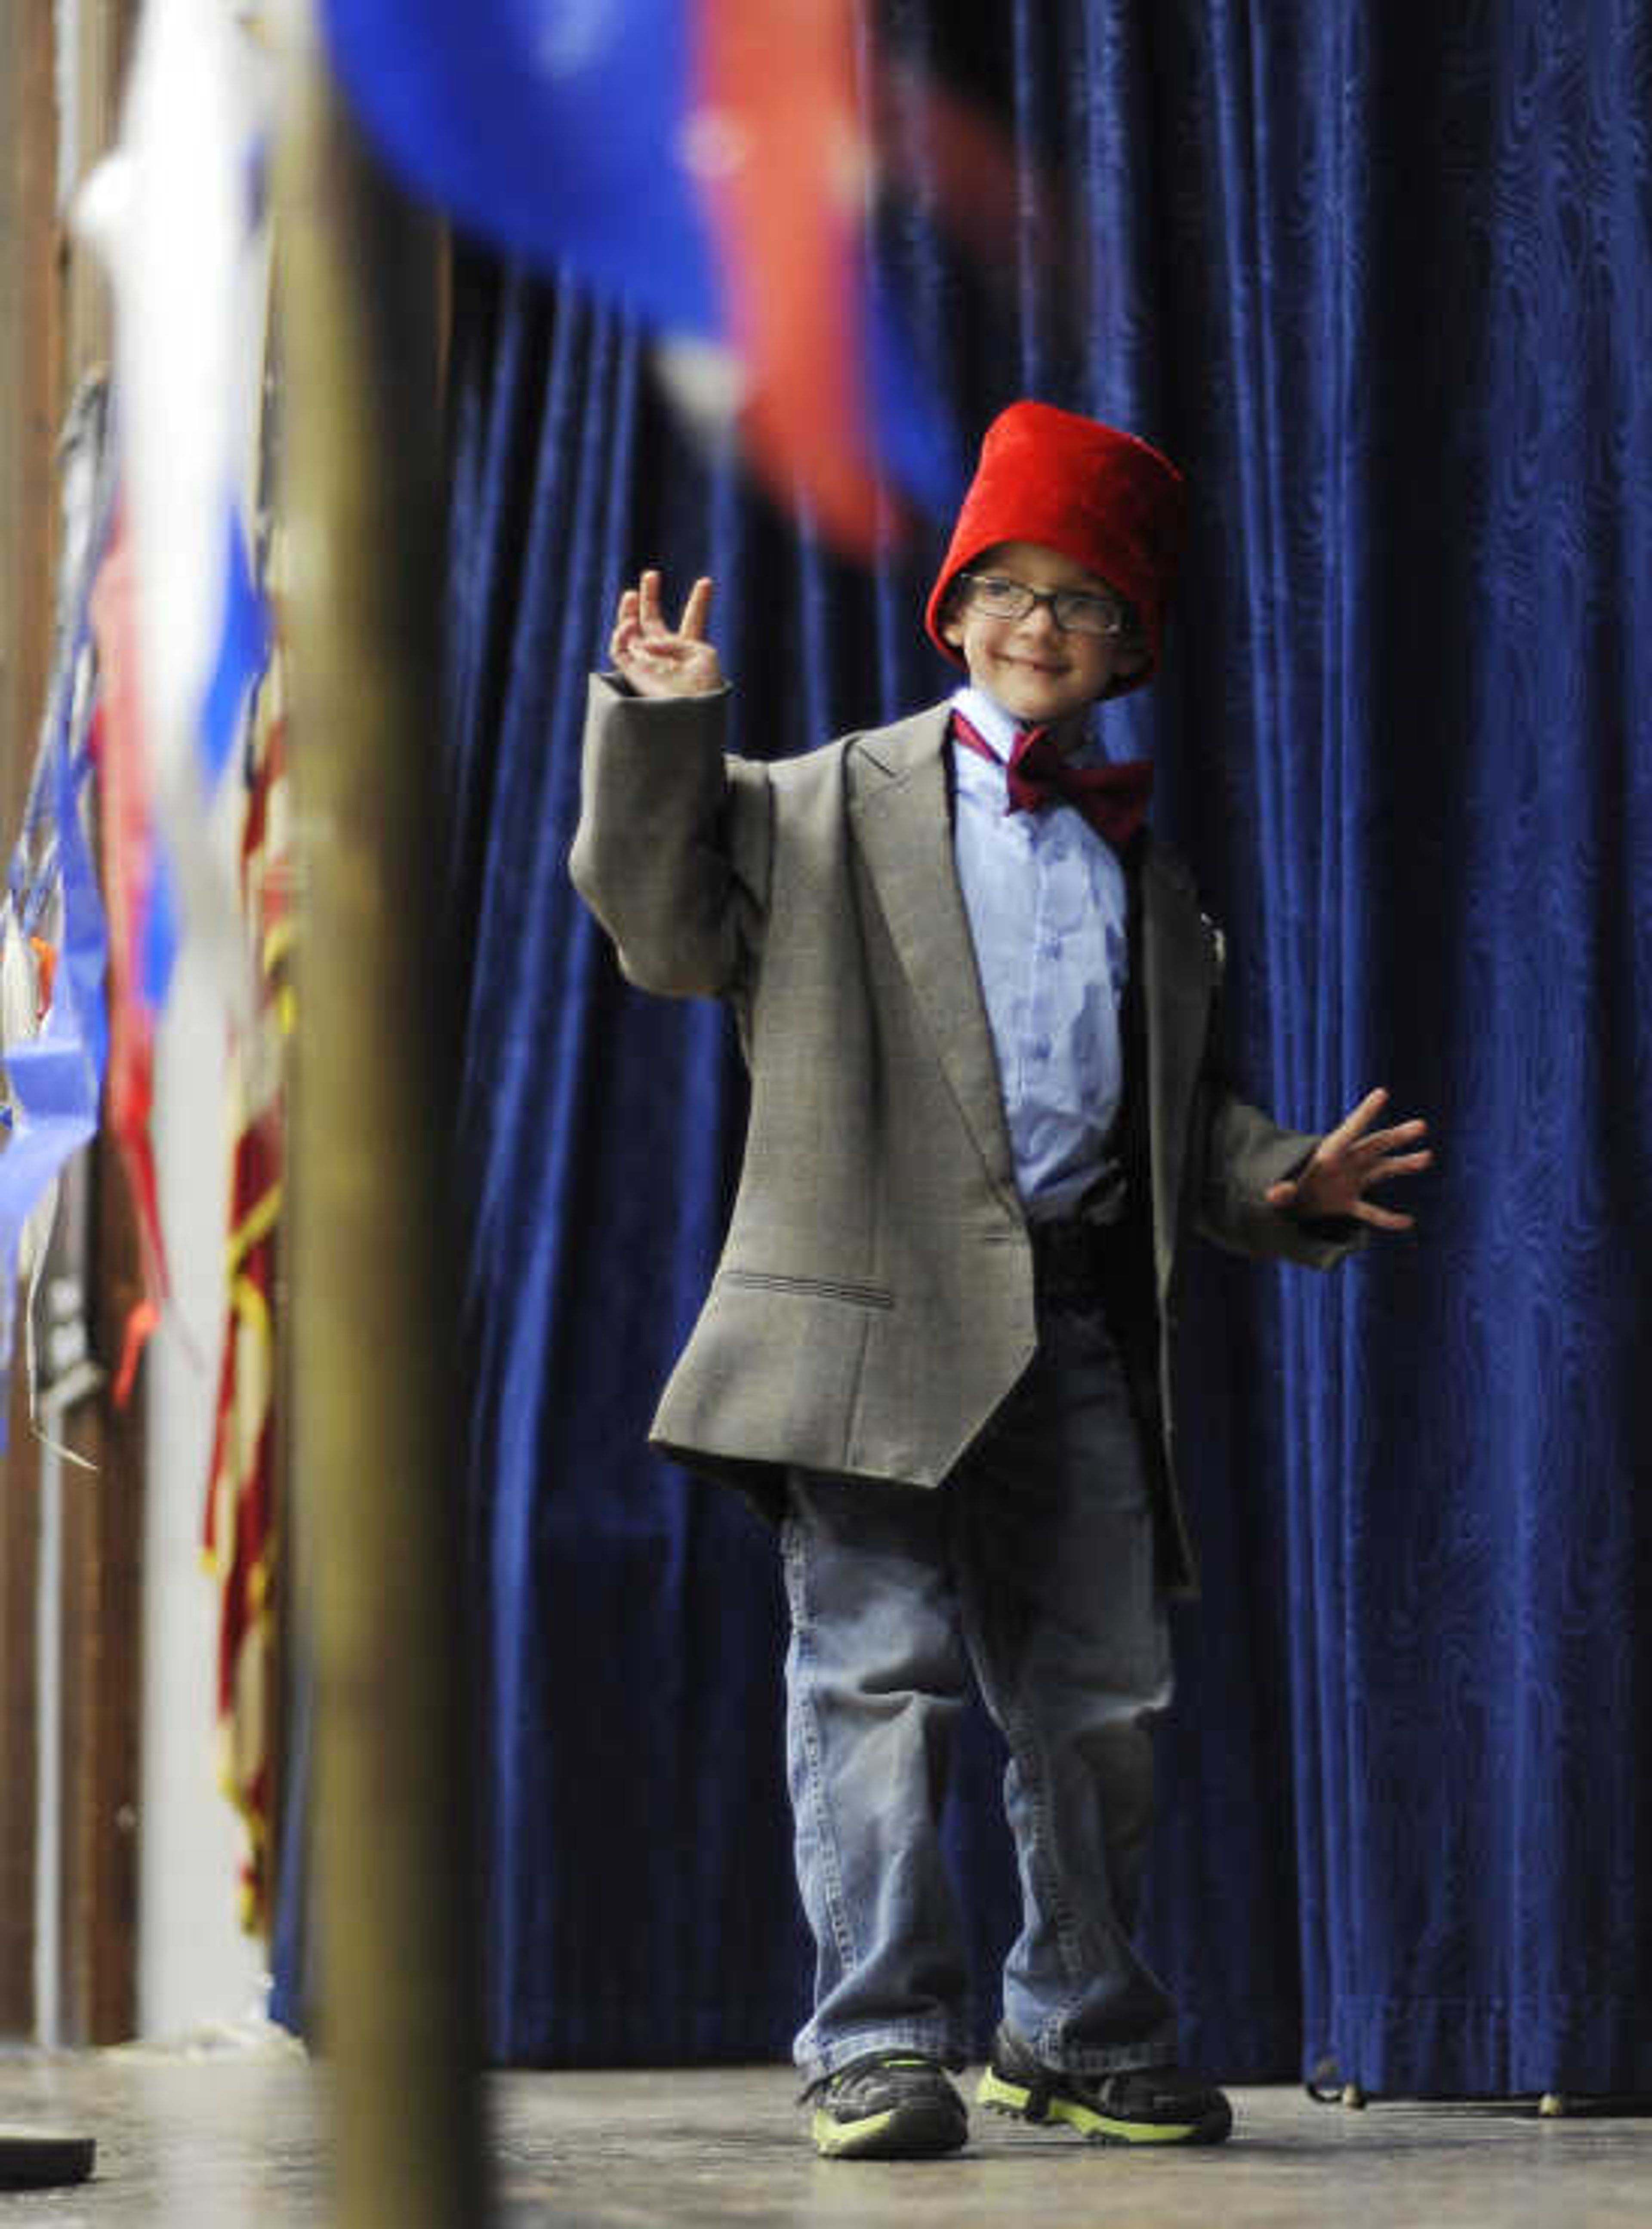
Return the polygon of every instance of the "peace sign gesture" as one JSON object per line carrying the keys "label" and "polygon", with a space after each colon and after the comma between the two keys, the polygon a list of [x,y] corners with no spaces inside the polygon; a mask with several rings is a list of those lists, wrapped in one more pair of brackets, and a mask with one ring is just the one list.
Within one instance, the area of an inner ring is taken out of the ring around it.
{"label": "peace sign gesture", "polygon": [[1352,1217],[1380,1229],[1399,1230],[1413,1228],[1413,1217],[1378,1207],[1365,1197],[1369,1189],[1394,1177],[1416,1172],[1431,1165],[1430,1150],[1403,1151],[1425,1134],[1427,1123],[1419,1118],[1376,1131],[1370,1127],[1389,1097],[1380,1087],[1368,1094],[1337,1127],[1326,1135],[1296,1178],[1272,1185],[1264,1194],[1269,1204],[1304,1217]]}
{"label": "peace sign gesture", "polygon": [[628,684],[641,696],[658,697],[704,694],[721,688],[723,678],[716,650],[704,632],[713,591],[712,581],[702,575],[693,585],[675,631],[668,626],[660,612],[660,573],[652,568],[642,572],[638,587],[622,593],[609,647],[614,663]]}

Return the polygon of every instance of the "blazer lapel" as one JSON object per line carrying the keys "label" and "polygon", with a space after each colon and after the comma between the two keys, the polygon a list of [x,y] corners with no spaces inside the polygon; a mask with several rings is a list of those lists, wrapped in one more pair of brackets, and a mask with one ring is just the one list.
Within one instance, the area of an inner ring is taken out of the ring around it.
{"label": "blazer lapel", "polygon": [[1141,864],[1141,959],[1144,1001],[1154,1260],[1160,1299],[1168,1292],[1177,1251],[1189,1125],[1208,1026],[1208,1011],[1217,971],[1212,941],[1188,881],[1149,844]]}
{"label": "blazer lapel", "polygon": [[997,1066],[954,854],[944,755],[949,707],[943,705],[859,737],[854,748],[858,773],[851,809],[854,832],[896,952],[927,1025],[935,1055],[993,1185],[1019,1217],[1020,1208]]}

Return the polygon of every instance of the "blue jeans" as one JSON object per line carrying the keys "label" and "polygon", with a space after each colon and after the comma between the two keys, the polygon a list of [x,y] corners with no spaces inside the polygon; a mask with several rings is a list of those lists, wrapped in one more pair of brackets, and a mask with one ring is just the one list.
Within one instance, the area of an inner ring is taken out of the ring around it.
{"label": "blue jeans", "polygon": [[1038,1353],[1024,1378],[941,1487],[923,1489],[793,1472],[782,1545],[793,1627],[787,1662],[788,1757],[800,1892],[818,1947],[814,2013],[796,2040],[796,2062],[812,2081],[871,2050],[903,2047],[961,2066],[970,2046],[967,1964],[938,1834],[950,1752],[971,1670],[1009,1749],[1004,1802],[1018,1857],[1025,1921],[1002,1976],[1004,2013],[1046,2063],[1081,2075],[1168,2062],[1175,2057],[1174,2007],[1130,1942],[1152,1822],[1152,1718],[1168,1705],[1172,1682],[1167,1621],[1156,1578],[1149,1490],[1116,1351],[1099,1312],[1041,1314]]}

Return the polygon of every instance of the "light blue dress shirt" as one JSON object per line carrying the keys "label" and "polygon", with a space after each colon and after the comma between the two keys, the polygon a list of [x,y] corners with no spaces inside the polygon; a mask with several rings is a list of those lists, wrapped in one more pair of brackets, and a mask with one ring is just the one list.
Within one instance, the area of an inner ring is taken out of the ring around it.
{"label": "light blue dress shirt", "polygon": [[[1040,812],[1009,813],[1006,768],[954,742],[955,858],[995,1050],[1018,1185],[1028,1217],[1038,1221],[1069,1214],[1099,1178],[1115,1173],[1104,1147],[1123,1091],[1120,1010],[1128,977],[1128,897],[1125,874],[1112,848],[1073,807],[1058,802]],[[951,701],[1006,763],[1019,733],[1018,723],[982,691],[966,685]],[[1089,748],[1077,755],[1077,764],[1100,758]]]}

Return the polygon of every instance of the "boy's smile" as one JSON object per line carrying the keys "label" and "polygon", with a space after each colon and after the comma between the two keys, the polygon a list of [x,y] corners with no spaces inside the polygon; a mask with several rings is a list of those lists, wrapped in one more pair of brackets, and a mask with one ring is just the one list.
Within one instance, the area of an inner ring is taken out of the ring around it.
{"label": "boy's smile", "polygon": [[[1128,636],[1100,635],[1061,627],[1047,601],[1038,603],[1020,619],[1006,620],[985,613],[972,601],[967,581],[958,588],[958,609],[943,625],[945,639],[961,652],[973,682],[1019,721],[1051,725],[1086,709],[1140,662]],[[1011,542],[996,544],[971,562],[971,573],[993,575],[1046,593],[1066,590],[1113,599],[1110,584],[1061,553],[1035,543]]]}

